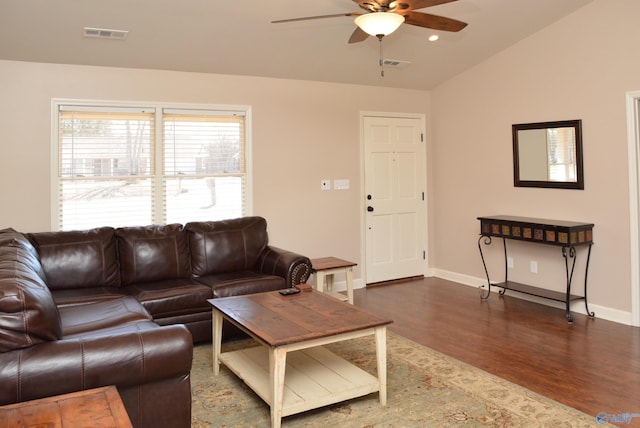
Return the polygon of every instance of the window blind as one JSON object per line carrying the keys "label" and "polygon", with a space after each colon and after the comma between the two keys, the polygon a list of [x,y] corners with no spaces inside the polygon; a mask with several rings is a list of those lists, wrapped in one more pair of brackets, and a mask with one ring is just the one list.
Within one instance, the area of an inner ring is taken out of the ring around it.
{"label": "window blind", "polygon": [[83,229],[107,225],[115,227],[180,222],[215,220],[245,215],[246,197],[246,123],[244,112],[209,110],[197,110],[141,107],[137,108],[108,106],[60,105],[58,109],[57,150],[58,156],[56,193],[58,224],[60,230]]}
{"label": "window blind", "polygon": [[242,216],[245,196],[245,178],[246,174],[245,153],[245,115],[233,114],[223,114],[219,112],[181,111],[177,113],[166,109],[163,115],[164,149],[164,177],[166,185],[167,222],[180,222],[212,219],[212,212],[219,218],[230,218]]}
{"label": "window blind", "polygon": [[154,197],[153,176],[155,171],[153,146],[154,134],[154,112],[132,111],[89,110],[85,108],[74,110],[67,107],[61,109],[59,116],[58,144],[59,222],[60,229],[80,229],[104,225],[120,226],[130,224],[148,224],[153,222],[152,208]]}
{"label": "window blind", "polygon": [[551,128],[547,130],[547,150],[549,170],[548,171],[548,179],[551,181],[575,181],[577,178],[575,152],[576,154],[574,128]]}

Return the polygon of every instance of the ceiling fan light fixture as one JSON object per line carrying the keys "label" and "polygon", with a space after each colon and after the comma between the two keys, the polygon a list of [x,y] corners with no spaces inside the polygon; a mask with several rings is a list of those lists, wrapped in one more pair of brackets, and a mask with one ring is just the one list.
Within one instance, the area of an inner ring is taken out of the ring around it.
{"label": "ceiling fan light fixture", "polygon": [[405,20],[404,16],[393,12],[374,12],[358,16],[355,20],[355,24],[366,33],[372,36],[386,36],[394,32]]}

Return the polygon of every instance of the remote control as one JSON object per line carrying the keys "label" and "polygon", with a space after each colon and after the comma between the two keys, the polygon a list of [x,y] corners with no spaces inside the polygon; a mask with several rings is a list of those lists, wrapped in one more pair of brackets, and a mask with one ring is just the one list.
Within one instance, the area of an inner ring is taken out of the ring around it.
{"label": "remote control", "polygon": [[286,289],[280,290],[279,293],[284,296],[289,295],[297,294],[300,293],[300,290],[296,288],[288,288]]}

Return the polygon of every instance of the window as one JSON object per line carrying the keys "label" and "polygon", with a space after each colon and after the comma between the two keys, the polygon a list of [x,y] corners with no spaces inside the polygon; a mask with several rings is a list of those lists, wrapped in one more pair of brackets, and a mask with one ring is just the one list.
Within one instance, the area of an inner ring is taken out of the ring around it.
{"label": "window", "polygon": [[107,225],[116,226],[179,223],[240,217],[247,213],[247,109],[220,110],[203,108],[177,109],[170,106],[125,106],[54,102],[54,110],[57,116],[54,132],[53,230],[73,230]]}
{"label": "window", "polygon": [[551,128],[547,129],[547,159],[549,167],[547,180],[561,182],[575,182],[577,178],[576,170],[577,160],[576,161],[575,129],[571,127],[565,127],[561,128]]}

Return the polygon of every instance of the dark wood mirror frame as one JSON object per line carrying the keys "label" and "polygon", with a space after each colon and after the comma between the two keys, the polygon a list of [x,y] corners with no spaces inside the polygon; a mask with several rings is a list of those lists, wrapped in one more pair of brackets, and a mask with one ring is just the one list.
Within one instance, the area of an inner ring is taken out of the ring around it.
{"label": "dark wood mirror frame", "polygon": [[[583,157],[581,120],[567,120],[565,121],[544,122],[519,124],[512,125],[513,148],[514,180],[514,187],[533,187],[548,188],[575,189],[584,190]],[[521,162],[520,155],[522,151],[520,147],[520,140],[523,138],[521,132],[531,130],[546,130],[555,128],[573,128],[575,139],[575,181],[530,180],[522,179],[521,168]]]}

